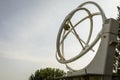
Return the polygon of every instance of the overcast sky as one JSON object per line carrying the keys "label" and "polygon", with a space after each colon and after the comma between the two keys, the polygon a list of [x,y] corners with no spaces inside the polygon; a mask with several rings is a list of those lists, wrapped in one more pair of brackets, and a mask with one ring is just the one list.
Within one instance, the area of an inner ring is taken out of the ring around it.
{"label": "overcast sky", "polygon": [[[61,64],[56,61],[55,56],[56,46],[55,48],[56,43],[56,39],[58,30],[64,18],[70,11],[74,9],[79,5],[88,0],[0,0],[0,80],[27,80],[31,74],[35,72],[38,69],[47,67],[51,67],[63,69],[65,70],[65,66]],[[105,12],[105,13],[108,18],[116,18],[118,13],[117,14],[117,10],[116,6],[120,5],[118,0],[91,0],[96,2],[101,5],[101,6]]]}

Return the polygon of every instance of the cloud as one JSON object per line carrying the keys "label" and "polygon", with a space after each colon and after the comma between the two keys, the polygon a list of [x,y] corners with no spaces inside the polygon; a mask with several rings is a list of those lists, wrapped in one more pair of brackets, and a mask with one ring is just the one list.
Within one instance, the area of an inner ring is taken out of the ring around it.
{"label": "cloud", "polygon": [[[13,59],[17,61],[17,60],[33,62],[42,64],[42,66],[49,66],[47,65],[54,66],[58,66],[57,62],[55,59],[55,48],[56,38],[58,31],[59,28],[66,15],[72,10],[82,3],[82,1],[75,0],[75,1],[70,0],[72,1],[64,0],[66,1],[60,0],[57,1],[55,0],[50,1],[46,0],[38,0],[32,1],[27,0],[13,1],[6,0],[4,1],[0,1],[0,12],[1,10],[0,21],[0,57],[8,58]],[[97,2],[101,5],[105,12],[108,17],[113,17],[116,15],[117,15],[116,7],[117,1],[116,2],[108,1],[103,1],[99,0],[95,2]],[[108,3],[107,6],[102,3]],[[98,29],[99,26],[98,25],[96,29]],[[72,53],[71,56],[73,56]]]}

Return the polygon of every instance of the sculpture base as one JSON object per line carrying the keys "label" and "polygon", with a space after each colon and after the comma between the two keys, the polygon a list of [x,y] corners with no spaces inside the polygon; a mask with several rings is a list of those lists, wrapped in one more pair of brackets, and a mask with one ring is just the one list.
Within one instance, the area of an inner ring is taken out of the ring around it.
{"label": "sculpture base", "polygon": [[65,76],[57,78],[54,79],[56,80],[120,80],[120,75],[114,75],[116,74],[111,75],[107,75],[97,74],[87,74],[83,75],[77,75],[71,76],[73,75],[69,76]]}

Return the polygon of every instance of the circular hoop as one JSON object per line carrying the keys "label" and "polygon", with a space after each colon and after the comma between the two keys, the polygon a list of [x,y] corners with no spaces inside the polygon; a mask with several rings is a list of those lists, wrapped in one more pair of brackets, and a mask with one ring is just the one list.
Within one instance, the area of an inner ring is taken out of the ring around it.
{"label": "circular hoop", "polygon": [[[59,30],[57,37],[56,48],[57,48],[56,57],[57,61],[61,63],[66,64],[66,66],[68,69],[73,70],[72,68],[67,65],[67,63],[73,62],[74,61],[86,54],[89,50],[91,50],[94,45],[96,44],[99,39],[100,39],[101,35],[102,32],[100,31],[94,41],[89,45],[89,42],[91,38],[93,27],[93,22],[92,17],[97,15],[101,15],[102,17],[103,24],[106,19],[106,17],[103,11],[100,6],[96,3],[91,1],[88,2],[86,2],[82,4],[75,9],[67,15],[62,24]],[[80,23],[89,18],[91,24],[90,25],[90,30],[88,38],[85,44],[85,46],[82,46],[82,43],[81,45],[83,48],[81,52],[77,55],[72,58],[71,58],[67,60],[64,58],[64,51],[62,51],[62,52],[61,54],[60,47],[61,45],[63,50],[65,50],[63,49],[64,47],[64,41],[69,33],[73,30],[74,33],[73,33],[79,41],[81,44],[81,40],[83,42],[80,38],[78,34],[77,33],[74,28]],[[88,14],[89,15],[85,17],[79,21],[79,23],[77,23],[77,24],[73,26],[70,20],[74,14],[78,11],[80,10],[83,10],[87,12]],[[99,9],[100,13],[96,13],[92,14],[91,13],[87,8],[83,8],[84,4],[85,5],[87,4],[92,4],[94,5]],[[68,31],[65,35],[65,31],[68,30]],[[62,36],[62,32],[63,32],[63,36]],[[70,23],[71,26],[69,26]],[[61,36],[62,38],[62,39],[61,41]],[[71,30],[70,28],[71,27]]]}

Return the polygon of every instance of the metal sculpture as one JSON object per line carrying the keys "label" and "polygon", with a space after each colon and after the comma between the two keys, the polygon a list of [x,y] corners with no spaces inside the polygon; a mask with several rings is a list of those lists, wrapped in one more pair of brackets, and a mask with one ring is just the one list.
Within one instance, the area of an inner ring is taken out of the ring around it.
{"label": "metal sculpture", "polygon": [[[91,1],[89,1],[82,4],[68,14],[64,20],[59,30],[57,37],[56,48],[57,48],[56,57],[57,61],[61,63],[66,65],[66,67],[70,70],[72,70],[72,72],[68,72],[67,76],[70,77],[70,76],[83,75],[93,74],[96,75],[100,75],[105,76],[99,79],[102,80],[112,80],[113,68],[114,55],[116,47],[117,39],[118,28],[119,24],[116,20],[112,19],[107,19],[103,11],[100,6],[96,3]],[[97,43],[100,38],[101,40],[101,42],[98,50],[95,57],[94,58],[90,63],[89,65],[88,65],[84,68],[80,70],[76,70],[67,65],[69,63],[73,62],[78,59],[85,55],[89,50],[92,50],[92,47]],[[66,59],[64,56],[64,41],[71,32],[78,40],[82,47],[82,49],[79,54],[69,59]],[[89,35],[86,42],[81,39],[78,33],[77,33],[75,28],[82,22],[87,19],[91,20],[90,21],[90,28]],[[93,29],[93,17],[99,15],[101,15],[103,24],[102,31],[101,29],[97,36],[91,44],[90,43],[92,33]],[[88,16],[85,17],[79,21],[74,25],[72,24],[71,19],[74,14],[78,11],[83,11],[87,12]],[[83,7],[88,4],[91,4],[97,7],[100,12],[92,13],[87,8]],[[79,79],[82,80],[84,79]],[[84,42],[84,46],[83,44]]]}

